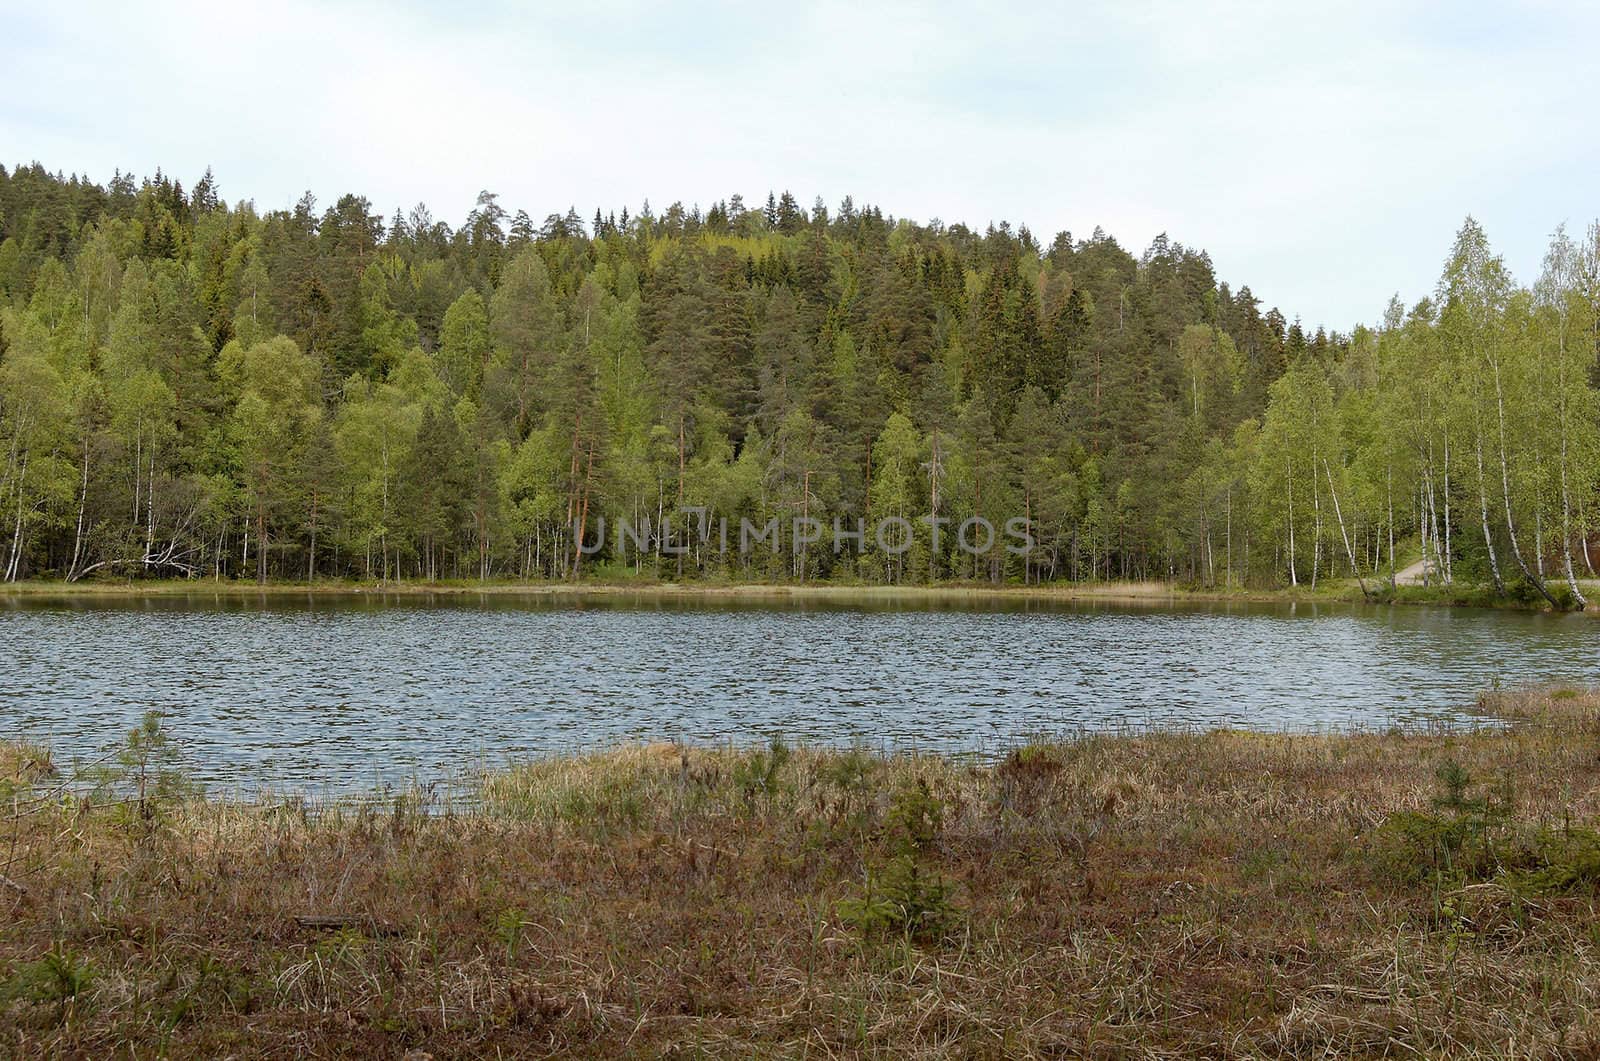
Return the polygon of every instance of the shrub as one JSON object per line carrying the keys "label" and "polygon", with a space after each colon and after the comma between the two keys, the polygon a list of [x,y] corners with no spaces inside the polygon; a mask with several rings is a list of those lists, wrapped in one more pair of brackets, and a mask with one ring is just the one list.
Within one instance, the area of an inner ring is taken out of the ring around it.
{"label": "shrub", "polygon": [[1527,854],[1527,866],[1509,870],[1506,874],[1506,884],[1516,891],[1533,894],[1594,893],[1600,886],[1600,833],[1584,828],[1569,828],[1558,831],[1541,831],[1534,839]]}
{"label": "shrub", "polygon": [[847,752],[831,757],[822,764],[817,774],[819,780],[840,790],[846,800],[865,788],[865,783],[878,765],[878,759],[857,746]]}
{"label": "shrub", "polygon": [[50,748],[21,741],[0,748],[0,799],[26,796],[40,780],[55,777],[57,772],[54,765]]}
{"label": "shrub", "polygon": [[145,713],[139,725],[130,731],[116,757],[117,767],[100,775],[101,784],[127,796],[138,819],[148,822],[158,821],[173,804],[194,796],[196,788],[178,767],[179,756],[162,724],[162,713],[153,710]]}
{"label": "shrub", "polygon": [[1373,855],[1386,872],[1412,881],[1439,876],[1479,881],[1490,879],[1502,868],[1512,804],[1509,781],[1504,779],[1492,789],[1473,791],[1478,784],[1459,763],[1447,759],[1435,773],[1442,790],[1433,800],[1434,814],[1405,811],[1391,815],[1378,830]]}
{"label": "shrub", "polygon": [[838,909],[841,919],[863,935],[894,934],[921,941],[937,940],[947,935],[959,921],[959,915],[951,900],[953,885],[941,874],[923,869],[912,855],[900,852],[877,869],[868,868],[863,892],[859,897],[841,900]]}
{"label": "shrub", "polygon": [[920,859],[933,850],[943,823],[943,804],[932,795],[924,779],[900,788],[893,797],[885,823],[890,856],[884,861],[866,867],[862,895],[843,900],[837,905],[841,919],[864,936],[894,934],[922,942],[942,939],[960,922],[959,912],[952,901],[954,885],[939,872],[922,867]]}
{"label": "shrub", "polygon": [[791,758],[790,749],[780,738],[773,738],[767,749],[754,751],[748,758],[740,759],[733,767],[733,779],[736,787],[747,804],[752,804],[759,795],[770,799],[775,789],[779,773]]}
{"label": "shrub", "polygon": [[67,1008],[88,993],[94,981],[92,967],[86,959],[81,959],[59,944],[38,960],[19,964],[3,988],[5,996],[38,1004],[55,1004],[58,1008],[58,1018],[64,1018]]}
{"label": "shrub", "polygon": [[904,786],[897,790],[891,800],[886,820],[887,829],[891,844],[896,853],[918,856],[931,850],[943,825],[943,804],[931,794],[925,779],[918,778],[914,784]]}

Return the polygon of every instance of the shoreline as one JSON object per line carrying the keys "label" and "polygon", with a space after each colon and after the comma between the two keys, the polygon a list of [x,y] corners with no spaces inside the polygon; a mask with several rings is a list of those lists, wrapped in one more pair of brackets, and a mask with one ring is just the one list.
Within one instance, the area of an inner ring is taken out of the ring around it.
{"label": "shoreline", "polygon": [[1099,602],[1159,606],[1194,604],[1281,604],[1344,605],[1377,604],[1545,612],[1551,609],[1516,600],[1486,598],[1470,587],[1401,587],[1384,601],[1368,601],[1353,580],[1338,580],[1317,588],[1245,589],[1193,588],[1155,581],[1050,584],[1030,586],[957,583],[889,585],[825,583],[602,581],[555,582],[515,581],[370,582],[336,581],[264,583],[199,579],[72,582],[37,581],[0,584],[0,599],[126,599],[203,597],[220,599],[283,598],[525,597],[551,599],[725,601],[735,602],[794,601],[838,602],[912,600],[962,602]]}

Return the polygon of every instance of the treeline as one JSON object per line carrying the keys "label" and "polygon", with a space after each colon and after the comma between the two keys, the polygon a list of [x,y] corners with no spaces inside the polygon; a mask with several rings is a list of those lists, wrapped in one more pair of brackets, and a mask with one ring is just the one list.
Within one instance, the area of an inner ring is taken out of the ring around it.
{"label": "treeline", "polygon": [[[1518,289],[1469,218],[1433,299],[1390,309],[1379,329],[1314,335],[1217,279],[1207,255],[1161,237],[1137,257],[1102,232],[1040,243],[1026,227],[917,224],[850,201],[805,209],[787,192],[751,209],[736,196],[713,206],[530,217],[485,192],[459,229],[417,207],[384,220],[362,196],[268,212],[224,202],[209,171],[190,191],[166,176],[97,184],[31,166],[0,172],[0,561],[5,577],[560,578],[588,573],[891,581],[1164,578],[1214,585],[1310,583],[1331,575],[1382,578],[1421,551],[1439,579],[1489,582],[1505,592],[1549,592],[1550,571],[1587,573],[1597,467],[1594,374],[1600,331],[1596,231],[1578,246],[1559,235],[1537,288]],[[723,546],[710,525],[817,519],[830,531],[803,548],[747,553]],[[1037,544],[1029,554],[968,555],[933,527],[1025,519]],[[918,528],[909,552],[835,550],[831,527],[894,516]],[[584,552],[602,520],[651,530]]]}

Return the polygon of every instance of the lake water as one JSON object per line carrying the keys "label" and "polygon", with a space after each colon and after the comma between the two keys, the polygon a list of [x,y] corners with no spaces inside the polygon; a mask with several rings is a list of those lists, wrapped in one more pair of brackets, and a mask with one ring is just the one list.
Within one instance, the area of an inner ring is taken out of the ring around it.
{"label": "lake water", "polygon": [[146,709],[159,709],[194,774],[221,790],[343,793],[458,776],[471,767],[556,751],[603,747],[628,739],[751,742],[778,735],[795,742],[993,752],[1030,735],[1160,725],[1249,727],[1272,730],[1421,724],[1462,719],[1479,692],[1497,682],[1600,681],[1599,626],[1586,617],[1466,610],[1345,606],[1221,605],[1174,608],[1018,600],[969,604],[916,597],[760,602],[485,595],[350,596],[0,599],[0,733],[48,741],[62,764],[111,748]]}

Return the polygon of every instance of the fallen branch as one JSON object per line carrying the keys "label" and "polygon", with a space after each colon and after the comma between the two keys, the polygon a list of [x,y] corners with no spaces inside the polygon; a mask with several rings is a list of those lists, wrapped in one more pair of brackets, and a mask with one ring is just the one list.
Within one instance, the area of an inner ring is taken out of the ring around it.
{"label": "fallen branch", "polygon": [[371,938],[403,936],[405,933],[403,928],[390,922],[385,922],[363,915],[299,915],[293,919],[302,928],[332,931],[355,927]]}

